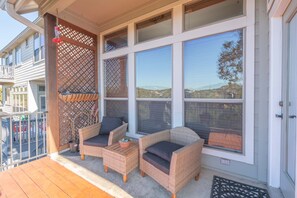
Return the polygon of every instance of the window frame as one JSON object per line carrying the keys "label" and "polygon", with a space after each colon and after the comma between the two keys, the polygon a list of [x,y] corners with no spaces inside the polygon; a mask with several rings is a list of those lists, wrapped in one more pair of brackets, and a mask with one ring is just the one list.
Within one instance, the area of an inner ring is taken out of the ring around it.
{"label": "window frame", "polygon": [[[254,164],[254,91],[255,41],[255,0],[244,1],[245,15],[225,20],[210,24],[187,31],[183,31],[184,24],[183,19],[183,6],[192,0],[185,0],[173,3],[141,16],[133,19],[104,31],[99,34],[100,43],[98,53],[99,60],[100,84],[100,93],[104,95],[104,88],[102,84],[103,74],[103,63],[104,59],[111,58],[128,54],[128,61],[127,67],[129,75],[128,82],[128,100],[129,122],[129,135],[136,138],[143,137],[137,133],[136,91],[135,52],[142,51],[168,45],[172,45],[173,56],[172,83],[172,120],[172,127],[175,127],[184,125],[184,103],[183,66],[183,42],[186,41],[216,34],[230,31],[238,29],[245,28],[245,52],[244,57],[245,63],[244,90],[245,102],[244,114],[243,153],[239,154],[211,148],[204,147],[202,152],[207,155],[224,158],[249,164]],[[135,43],[135,23],[163,13],[172,9],[173,33],[172,35],[140,43]],[[107,34],[119,29],[128,26],[128,47],[116,50],[108,53],[104,53],[102,47],[103,39],[103,35]],[[104,102],[100,101],[101,109],[104,109]],[[101,111],[101,118],[105,113]]]}

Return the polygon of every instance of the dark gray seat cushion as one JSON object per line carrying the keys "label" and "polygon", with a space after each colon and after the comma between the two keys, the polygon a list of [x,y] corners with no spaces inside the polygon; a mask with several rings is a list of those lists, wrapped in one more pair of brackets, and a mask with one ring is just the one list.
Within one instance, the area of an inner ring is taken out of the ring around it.
{"label": "dark gray seat cushion", "polygon": [[106,135],[110,133],[113,130],[121,126],[122,124],[122,118],[120,117],[108,117],[104,116],[101,124],[100,134],[106,134]]}
{"label": "dark gray seat cushion", "polygon": [[169,175],[170,167],[170,162],[159,157],[158,156],[148,152],[144,154],[143,155],[143,159],[148,162],[155,167],[165,173]]}
{"label": "dark gray seat cushion", "polygon": [[86,140],[84,140],[83,144],[86,145],[91,146],[102,147],[106,147],[108,145],[108,141],[109,135],[98,135],[96,136]]}
{"label": "dark gray seat cushion", "polygon": [[177,150],[183,147],[183,146],[178,144],[166,141],[162,141],[155,144],[150,146],[151,147],[146,148],[146,152],[147,150],[148,152],[156,155],[165,160],[169,162],[171,161],[172,153]]}

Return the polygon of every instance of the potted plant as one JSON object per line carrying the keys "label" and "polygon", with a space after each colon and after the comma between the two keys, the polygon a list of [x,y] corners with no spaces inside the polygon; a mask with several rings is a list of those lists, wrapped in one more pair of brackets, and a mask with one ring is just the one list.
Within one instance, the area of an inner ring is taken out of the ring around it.
{"label": "potted plant", "polygon": [[121,148],[128,148],[131,142],[131,140],[129,138],[125,137],[126,138],[122,138],[119,142]]}
{"label": "potted plant", "polygon": [[75,141],[71,140],[69,141],[70,151],[72,152],[76,152],[77,150],[77,143],[76,145]]}

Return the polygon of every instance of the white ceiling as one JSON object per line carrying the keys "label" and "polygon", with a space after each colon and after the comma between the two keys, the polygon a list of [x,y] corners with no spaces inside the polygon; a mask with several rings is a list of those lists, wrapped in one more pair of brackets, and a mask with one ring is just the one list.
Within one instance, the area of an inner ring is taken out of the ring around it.
{"label": "white ceiling", "polygon": [[67,8],[67,11],[78,16],[88,20],[89,21],[99,26],[111,20],[119,17],[132,11],[142,7],[146,5],[158,1],[156,0],[102,0],[77,0]]}

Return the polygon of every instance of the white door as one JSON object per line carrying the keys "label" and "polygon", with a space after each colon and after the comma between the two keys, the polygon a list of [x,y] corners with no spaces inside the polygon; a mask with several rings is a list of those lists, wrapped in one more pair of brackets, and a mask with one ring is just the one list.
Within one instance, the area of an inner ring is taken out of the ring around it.
{"label": "white door", "polygon": [[297,96],[297,15],[295,15],[288,25],[288,62],[288,66],[285,70],[284,80],[283,85],[285,101],[284,102],[284,114],[282,136],[281,176],[281,189],[283,193],[286,198],[295,198],[295,189],[296,167],[296,130]]}

